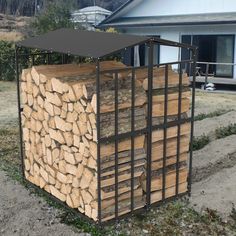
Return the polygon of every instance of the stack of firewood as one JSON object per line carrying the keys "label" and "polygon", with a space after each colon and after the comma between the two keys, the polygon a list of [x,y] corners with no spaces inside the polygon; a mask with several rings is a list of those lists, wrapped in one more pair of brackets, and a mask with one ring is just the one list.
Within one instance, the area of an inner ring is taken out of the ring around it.
{"label": "stack of firewood", "polygon": [[[31,182],[58,198],[72,208],[76,208],[82,213],[96,221],[98,217],[98,181],[97,150],[98,146],[97,131],[97,105],[96,82],[96,66],[92,64],[79,65],[71,64],[67,65],[36,66],[29,69],[23,70],[21,80],[21,96],[23,105],[22,120],[25,155],[24,159],[25,169],[25,177]],[[131,210],[131,187],[133,182],[133,208],[137,209],[145,206],[146,182],[147,170],[146,166],[147,140],[145,135],[135,136],[134,141],[134,159],[131,163],[131,138],[119,139],[117,153],[114,139],[115,131],[115,78],[118,78],[118,134],[129,133],[132,129],[131,107],[132,101],[132,75],[131,71],[120,72],[116,75],[110,72],[100,74],[100,138],[113,138],[111,142],[101,143],[100,154],[100,171],[101,214],[103,222],[115,217],[116,199],[118,200],[118,216],[127,213]],[[163,165],[164,135],[163,128],[152,132],[151,203],[162,200],[163,180],[165,174],[166,199],[176,194],[177,142],[178,127],[174,126],[167,129],[165,172],[163,174]],[[135,118],[134,129],[137,131],[147,128],[147,103],[148,73],[147,69],[137,69],[135,73],[135,94],[134,110]],[[165,68],[155,68],[153,83],[153,125],[163,124],[165,111],[165,87]],[[179,174],[179,193],[186,192],[187,184],[187,166],[186,166],[189,144],[190,123],[181,124],[180,137],[180,150],[178,170]],[[178,120],[179,75],[169,68],[167,114],[167,122]],[[190,102],[190,95],[187,78],[184,74],[181,102],[181,117],[188,117]],[[101,70],[126,68],[122,63],[109,61],[101,63]],[[133,163],[133,181],[131,181],[131,167]]]}
{"label": "stack of firewood", "polygon": [[[163,180],[165,177],[165,198],[173,197],[176,193],[176,185],[177,173],[176,169],[178,168],[178,193],[183,193],[187,191],[187,178],[188,172],[187,163],[189,147],[190,123],[185,123],[180,126],[179,149],[179,163],[177,168],[177,165],[178,125],[166,129],[166,156],[165,161],[163,160],[164,156],[164,129],[156,130],[152,132],[152,150],[151,181],[151,203],[157,202],[163,199]],[[164,124],[165,106],[165,93],[167,90],[167,123],[173,122],[178,120],[179,88],[179,74],[168,68],[168,83],[166,87],[165,73],[166,73],[164,66],[159,68],[154,68],[153,73],[153,89],[152,93],[153,105],[153,114],[152,125],[159,125]],[[188,76],[184,73],[182,77],[181,108],[180,118],[187,118],[190,107],[190,94]],[[147,92],[148,86],[147,71],[143,71],[138,74],[138,79],[143,82],[143,87]],[[144,192],[147,192],[146,179],[147,174],[144,174],[143,179],[143,184],[142,184]]]}
{"label": "stack of firewood", "polygon": [[[74,65],[65,65],[36,66],[29,69],[23,70],[21,80],[21,94],[23,106],[22,121],[25,152],[25,177],[31,182],[55,196],[72,208],[76,208],[90,218],[97,220],[98,215],[97,156],[97,127],[96,120],[97,116],[96,73],[96,68],[94,64]],[[113,141],[105,144],[101,144],[101,196],[102,216],[103,220],[112,219],[115,214],[115,145]],[[131,186],[131,139],[119,140],[118,151],[118,193],[119,215],[126,213],[130,210]],[[115,109],[114,74],[101,74],[101,103],[100,107],[101,137],[109,137],[115,135]],[[119,110],[118,133],[125,133],[131,131],[131,76],[126,73],[119,73],[119,91],[118,106]],[[144,136],[135,137],[134,164],[134,186],[135,208],[143,207],[145,204],[143,200],[143,191],[141,185],[141,177],[144,173],[146,163],[145,140]],[[135,97],[135,130],[146,128],[145,112],[146,96],[141,83],[136,82]],[[101,62],[101,70],[123,68],[123,63],[109,62]]]}

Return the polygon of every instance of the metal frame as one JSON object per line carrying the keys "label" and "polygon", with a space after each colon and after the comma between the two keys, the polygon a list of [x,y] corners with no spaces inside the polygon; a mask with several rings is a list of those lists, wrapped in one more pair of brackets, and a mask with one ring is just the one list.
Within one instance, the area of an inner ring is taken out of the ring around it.
{"label": "metal frame", "polygon": [[[181,125],[187,122],[191,122],[191,128],[189,156],[188,195],[191,195],[192,170],[194,119],[195,95],[196,64],[197,54],[197,48],[192,46],[160,39],[152,38],[146,42],[149,50],[149,61],[148,66],[126,68],[122,69],[108,70],[101,71],[100,66],[100,62],[102,58],[95,58],[96,68],[96,82],[97,104],[97,115],[96,119],[97,125],[97,166],[98,202],[98,220],[97,224],[100,226],[112,222],[116,222],[121,219],[130,215],[136,214],[137,212],[150,210],[151,206],[159,205],[168,200],[177,198],[186,194],[179,194],[178,184],[179,180],[179,172],[180,142],[180,129]],[[101,161],[100,154],[101,144],[106,143],[107,142],[115,142],[115,218],[105,223],[102,221],[101,194]],[[119,215],[118,176],[118,150],[119,140],[124,139],[125,138],[131,138],[131,173],[130,212],[123,215]],[[115,135],[105,138],[101,138],[101,133],[100,120],[101,116],[100,111],[100,78],[101,74],[110,72],[114,74],[115,92]],[[147,137],[147,180],[146,202],[145,206],[140,209],[135,209],[134,198],[134,154],[135,138],[141,134]],[[164,133],[163,152],[163,169],[162,174],[163,178],[162,197],[162,201],[152,204],[151,195],[152,143],[152,131],[162,129]],[[118,107],[118,72],[132,71],[131,82],[132,96],[131,109],[131,131],[123,134],[119,134],[118,129],[119,110]],[[148,111],[147,124],[146,128],[139,130],[135,130],[135,71],[140,68],[144,68],[148,69]],[[174,197],[166,199],[165,187],[166,185],[166,155],[167,147],[166,143],[167,137],[167,128],[173,127],[178,126],[177,144],[176,179],[176,193]],[[164,95],[165,99],[164,110],[165,114],[163,124],[157,125],[153,125],[152,118],[153,113],[152,108],[153,68],[163,66],[165,67],[165,84]],[[179,86],[178,119],[169,123],[167,119],[168,99],[168,66],[177,64],[179,68]],[[192,53],[192,59],[184,61],[179,61],[167,63],[160,63],[156,65],[153,65],[153,45],[155,44],[174,47],[185,48],[189,49]],[[192,106],[191,117],[186,119],[181,117],[182,80],[182,65],[185,63],[190,63],[193,72],[192,93]],[[22,132],[21,112],[22,112],[20,96],[19,60],[20,57],[33,57],[32,63],[36,55],[47,55],[47,64],[50,64],[50,56],[53,52],[46,52],[34,54],[20,54],[18,45],[16,48],[15,53],[16,61],[16,72],[17,82],[18,104],[19,125],[20,135],[20,154],[22,165],[22,175],[25,180],[24,169],[24,152]],[[67,208],[66,204],[61,202],[50,194],[46,194]],[[88,217],[81,213],[76,211],[78,215],[92,222]],[[66,57],[63,53],[62,59],[62,63],[66,63]],[[145,42],[140,42],[139,46]],[[133,44],[130,48],[134,46]]]}

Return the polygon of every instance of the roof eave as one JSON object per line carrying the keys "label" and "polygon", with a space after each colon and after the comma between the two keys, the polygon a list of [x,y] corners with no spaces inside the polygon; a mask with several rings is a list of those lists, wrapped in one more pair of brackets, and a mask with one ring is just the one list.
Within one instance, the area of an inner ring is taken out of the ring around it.
{"label": "roof eave", "polygon": [[114,15],[118,15],[117,14],[131,3],[135,0],[129,0],[126,2],[117,9],[111,14],[109,15],[111,16],[109,16],[101,22],[98,26],[100,26],[100,24],[104,24],[108,22],[113,18],[116,16]]}
{"label": "roof eave", "polygon": [[98,26],[98,28],[106,28],[110,27],[119,28],[127,28],[144,27],[151,26],[149,27],[158,26],[160,27],[165,26],[191,26],[191,25],[195,26],[200,25],[198,26],[205,25],[215,25],[236,24],[236,20],[233,20],[229,21],[217,21],[211,22],[207,21],[199,22],[188,22],[170,23],[141,23],[135,24],[137,23],[129,24],[125,24],[113,23],[101,24],[101,22]]}

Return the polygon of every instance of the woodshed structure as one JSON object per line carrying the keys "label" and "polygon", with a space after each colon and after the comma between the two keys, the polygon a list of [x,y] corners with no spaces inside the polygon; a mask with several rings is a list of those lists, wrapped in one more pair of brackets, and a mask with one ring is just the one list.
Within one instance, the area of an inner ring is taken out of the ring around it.
{"label": "woodshed structure", "polygon": [[[22,165],[23,174],[26,180],[44,190],[60,202],[87,218],[100,224],[112,220],[116,220],[130,213],[134,213],[138,210],[148,209],[155,203],[159,204],[165,200],[191,192],[192,151],[195,83],[193,83],[192,94],[189,85],[189,79],[182,69],[186,63],[190,64],[194,75],[196,62],[196,49],[190,46],[156,38],[96,32],[80,31],[69,29],[61,29],[33,38],[27,39],[19,43],[16,48],[17,75],[18,81],[18,98]],[[191,51],[192,56],[191,60],[171,62],[163,64],[153,64],[153,49],[156,44],[171,47],[183,47]],[[128,49],[144,43],[148,48],[149,60],[147,66],[133,67],[126,65],[121,61]],[[26,58],[32,65],[24,70],[21,63],[22,58]]]}

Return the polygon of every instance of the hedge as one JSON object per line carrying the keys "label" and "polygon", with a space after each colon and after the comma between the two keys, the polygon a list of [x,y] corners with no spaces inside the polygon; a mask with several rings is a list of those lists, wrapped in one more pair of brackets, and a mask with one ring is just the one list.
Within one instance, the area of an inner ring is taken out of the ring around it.
{"label": "hedge", "polygon": [[15,62],[14,64],[15,59],[14,55],[15,51],[14,48],[14,44],[9,42],[4,41],[0,41],[0,80],[11,81],[15,79]]}

